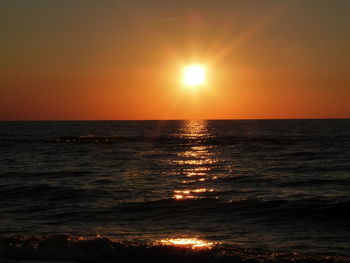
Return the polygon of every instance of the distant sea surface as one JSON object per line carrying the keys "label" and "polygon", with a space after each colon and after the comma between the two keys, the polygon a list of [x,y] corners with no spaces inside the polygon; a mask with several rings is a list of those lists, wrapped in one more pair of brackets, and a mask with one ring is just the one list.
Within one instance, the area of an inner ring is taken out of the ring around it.
{"label": "distant sea surface", "polygon": [[64,234],[83,237],[106,236],[114,240],[128,241],[153,242],[175,239],[195,239],[247,248],[258,248],[272,250],[350,254],[350,120],[199,120],[195,121],[136,121],[0,122],[0,236]]}

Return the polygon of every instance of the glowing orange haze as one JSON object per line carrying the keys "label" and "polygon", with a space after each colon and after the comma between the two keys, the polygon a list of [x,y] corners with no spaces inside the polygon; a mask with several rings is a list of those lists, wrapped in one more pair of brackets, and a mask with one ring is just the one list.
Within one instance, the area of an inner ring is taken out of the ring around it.
{"label": "glowing orange haze", "polygon": [[[14,5],[9,1],[0,4],[3,36],[1,40],[0,83],[0,120],[58,120],[157,119],[220,119],[261,118],[350,118],[350,112],[350,52],[349,18],[346,12],[347,1],[336,1],[316,7],[304,2],[288,1],[283,5],[276,1],[257,1],[255,5],[238,1],[224,1],[227,6],[211,3],[199,7],[193,2],[173,4],[156,1],[158,5],[115,3],[97,5],[89,3],[67,6],[45,3]],[[207,85],[192,90],[184,88],[181,72],[189,63],[199,63],[207,66]]]}
{"label": "glowing orange haze", "polygon": [[[0,100],[1,108],[0,119],[32,119],[36,120],[55,119],[61,120],[78,119],[185,119],[248,118],[350,118],[349,101],[349,89],[340,89],[334,92],[323,87],[329,84],[333,86],[338,83],[313,81],[302,76],[290,76],[286,74],[269,72],[263,75],[258,72],[247,72],[237,69],[231,74],[227,74],[210,86],[191,90],[182,87],[179,80],[170,81],[165,79],[162,71],[141,70],[136,72],[122,72],[123,78],[116,81],[114,75],[104,76],[91,74],[86,76],[69,78],[65,77],[47,78],[39,77],[24,77],[9,79],[11,89],[2,93]],[[289,82],[290,77],[294,80]]]}

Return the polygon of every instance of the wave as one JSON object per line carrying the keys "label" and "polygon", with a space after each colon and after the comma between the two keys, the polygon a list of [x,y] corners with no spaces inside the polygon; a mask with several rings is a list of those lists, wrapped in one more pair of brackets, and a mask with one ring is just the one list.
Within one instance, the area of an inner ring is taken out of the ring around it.
{"label": "wave", "polygon": [[20,235],[0,238],[0,258],[14,260],[45,260],[85,262],[167,262],[234,262],[238,263],[243,262],[247,263],[264,262],[275,263],[273,262],[318,263],[346,263],[350,262],[350,256],[342,254],[318,253],[303,253],[292,251],[272,251],[259,248],[252,248],[240,247],[227,244],[215,244],[210,247],[201,247],[195,250],[194,247],[181,245],[166,245],[158,242],[148,243],[115,241],[108,237],[97,236],[90,238],[79,236],[78,237],[65,234],[53,234],[45,236],[26,236]]}
{"label": "wave", "polygon": [[180,200],[166,199],[149,202],[142,202],[126,203],[113,207],[112,210],[118,213],[125,212],[134,214],[139,213],[147,213],[154,217],[165,215],[176,218],[180,215],[186,217],[196,216],[205,214],[222,218],[226,217],[240,219],[249,220],[249,219],[276,223],[280,221],[294,223],[296,219],[310,221],[322,221],[328,224],[332,224],[336,221],[342,225],[349,225],[350,219],[350,214],[346,212],[350,209],[350,201],[342,201],[322,200],[314,198],[299,200],[261,200],[253,199],[233,200],[228,202],[222,201],[212,198],[202,198],[193,200]]}
{"label": "wave", "polygon": [[[273,199],[249,198],[237,197],[237,199],[227,200],[224,196],[231,196],[237,194],[236,190],[218,190],[208,195],[204,195],[197,199],[176,200],[172,198],[162,198],[136,202],[132,201],[132,196],[137,197],[137,193],[133,193],[131,189],[85,188],[63,185],[53,185],[42,183],[38,184],[18,185],[7,184],[1,186],[0,193],[0,197],[6,198],[8,202],[15,200],[27,200],[27,204],[18,208],[21,213],[25,212],[27,207],[34,210],[29,212],[35,212],[36,206],[32,207],[31,202],[35,203],[40,199],[40,217],[45,217],[51,211],[52,203],[68,203],[72,202],[83,205],[83,211],[93,216],[98,216],[99,214],[117,216],[128,216],[136,213],[147,214],[156,219],[158,217],[163,218],[165,214],[175,218],[185,216],[189,218],[205,214],[222,218],[233,216],[238,218],[276,222],[294,222],[295,219],[304,220],[321,221],[331,224],[336,221],[348,225],[350,221],[350,214],[346,212],[350,209],[350,201],[348,197],[325,198],[303,198],[283,199],[285,198]],[[290,187],[301,186],[311,184],[331,184],[332,180],[324,180],[318,179],[304,182],[300,181],[284,183],[283,186]],[[129,201],[117,199],[115,194],[121,192],[130,196]],[[94,202],[100,203],[100,200],[105,200],[103,207],[96,209]],[[349,181],[349,179],[343,179],[344,183]],[[75,212],[74,207],[69,210]],[[46,209],[48,213],[44,213]]]}
{"label": "wave", "polygon": [[[50,138],[45,141],[55,143],[109,143],[132,142],[149,142],[147,141],[157,142],[176,143],[180,141],[200,141],[205,144],[222,145],[242,144],[251,143],[258,147],[260,145],[265,148],[267,145],[276,146],[282,146],[295,144],[315,142],[320,143],[325,143],[329,142],[333,143],[338,142],[342,143],[350,141],[350,138],[340,136],[336,137],[316,136],[292,136],[288,135],[284,136],[280,135],[276,136],[246,136],[242,135],[230,136],[209,135],[198,137],[185,137],[177,134],[169,135],[160,135],[154,136],[150,135],[140,136],[103,136],[90,134],[92,135],[70,136],[63,136],[56,138]],[[312,152],[298,152],[293,154],[300,156],[303,155],[312,155]]]}
{"label": "wave", "polygon": [[[348,162],[344,162],[344,164],[341,160],[337,160],[338,163],[327,166],[318,164],[315,166],[299,165],[295,167],[291,167],[289,171],[290,173],[299,174],[307,174],[305,173],[312,174],[326,173],[337,172],[349,172],[350,170],[350,165]],[[281,170],[283,171],[287,168],[280,168],[276,167],[278,168],[273,168],[277,171]]]}
{"label": "wave", "polygon": [[339,154],[338,152],[334,150],[320,151],[321,150],[314,151],[310,151],[304,150],[304,151],[284,152],[281,153],[281,157],[280,158],[284,160],[292,160],[305,161],[309,161],[323,159],[330,158],[328,157],[333,156]]}
{"label": "wave", "polygon": [[106,194],[103,190],[95,189],[86,189],[78,188],[71,186],[66,186],[52,185],[41,183],[42,184],[22,185],[24,186],[3,185],[0,190],[0,196],[3,196],[9,199],[12,197],[15,199],[21,198],[46,200],[53,201],[58,200],[62,201],[66,201],[74,199],[82,199],[91,197]]}
{"label": "wave", "polygon": [[302,180],[287,182],[278,184],[281,186],[284,187],[306,186],[310,186],[323,185],[345,185],[350,184],[350,178],[340,178],[336,179],[320,179]]}
{"label": "wave", "polygon": [[75,171],[69,170],[61,170],[59,171],[47,171],[37,172],[39,171],[33,172],[27,171],[19,172],[17,171],[13,172],[9,172],[2,174],[3,176],[10,177],[27,177],[31,178],[36,177],[43,177],[47,178],[54,177],[52,178],[63,177],[73,177],[75,178],[95,174],[91,171],[85,170],[79,170]]}

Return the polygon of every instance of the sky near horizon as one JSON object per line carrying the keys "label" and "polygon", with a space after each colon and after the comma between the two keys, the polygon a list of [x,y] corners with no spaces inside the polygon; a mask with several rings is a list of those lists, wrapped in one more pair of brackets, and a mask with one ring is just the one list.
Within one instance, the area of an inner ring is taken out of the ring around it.
{"label": "sky near horizon", "polygon": [[[291,118],[350,118],[350,1],[342,0],[290,0],[221,0],[193,1],[146,0],[124,1],[55,0],[49,1],[1,0],[0,8],[0,120],[96,120],[141,119],[228,119]],[[193,89],[184,86],[182,79],[183,68],[193,63],[203,65],[206,69],[206,85]]]}

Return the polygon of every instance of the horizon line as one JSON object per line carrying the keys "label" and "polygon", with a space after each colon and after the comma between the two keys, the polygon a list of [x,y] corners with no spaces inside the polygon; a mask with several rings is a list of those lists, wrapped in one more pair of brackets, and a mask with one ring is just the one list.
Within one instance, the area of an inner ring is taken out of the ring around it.
{"label": "horizon line", "polygon": [[350,120],[350,117],[346,118],[216,118],[210,119],[212,118],[204,119],[200,118],[196,119],[47,119],[39,120],[41,119],[23,120],[0,120],[0,122],[84,122],[113,121],[190,121],[199,120],[214,121],[218,120],[218,121],[222,120],[223,121],[228,120],[226,121],[231,121],[236,120],[234,121],[257,120]]}

